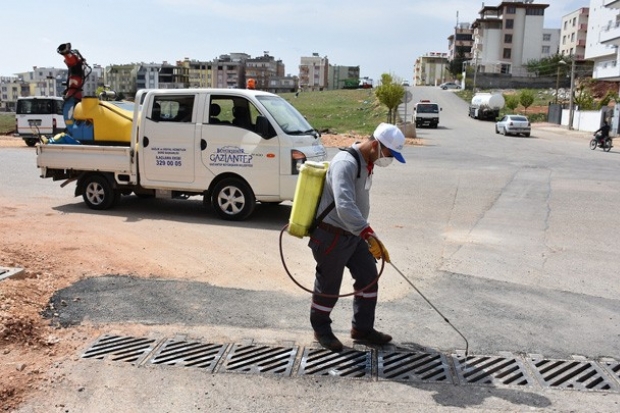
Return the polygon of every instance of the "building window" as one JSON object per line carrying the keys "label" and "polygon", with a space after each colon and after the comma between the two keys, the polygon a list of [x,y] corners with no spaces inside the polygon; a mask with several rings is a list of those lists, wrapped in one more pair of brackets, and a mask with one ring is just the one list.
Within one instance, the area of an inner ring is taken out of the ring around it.
{"label": "building window", "polygon": [[504,37],[504,43],[512,43],[512,34],[505,34]]}
{"label": "building window", "polygon": [[506,19],[505,22],[505,28],[508,29],[512,29],[514,26],[514,20],[512,19]]}
{"label": "building window", "polygon": [[542,53],[545,54],[549,54],[550,52],[550,46],[542,46]]}
{"label": "building window", "polygon": [[511,49],[509,48],[504,48],[503,51],[503,58],[506,59],[510,59],[511,57]]}
{"label": "building window", "polygon": [[544,9],[540,8],[530,8],[526,9],[526,15],[532,15],[543,16],[544,14]]}
{"label": "building window", "polygon": [[565,43],[566,45],[566,37],[564,34],[562,41],[563,46]]}
{"label": "building window", "polygon": [[564,28],[566,31],[567,27],[567,23],[569,22],[565,21],[564,22]]}
{"label": "building window", "polygon": [[575,33],[572,33],[571,36],[571,42],[574,42],[575,40]]}
{"label": "building window", "polygon": [[551,41],[551,34],[543,34],[543,41]]}
{"label": "building window", "polygon": [[510,73],[510,69],[511,65],[509,64],[501,64],[501,68],[500,70],[502,74],[508,74]]}
{"label": "building window", "polygon": [[506,14],[515,14],[516,12],[516,7],[512,6],[508,6],[510,7],[506,7]]}

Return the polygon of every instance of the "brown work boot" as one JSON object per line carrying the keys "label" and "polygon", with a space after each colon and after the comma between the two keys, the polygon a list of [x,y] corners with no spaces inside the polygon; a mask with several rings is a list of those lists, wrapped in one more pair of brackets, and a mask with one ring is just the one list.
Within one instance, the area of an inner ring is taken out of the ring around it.
{"label": "brown work boot", "polygon": [[390,335],[380,332],[374,329],[367,331],[359,331],[353,328],[351,331],[351,338],[358,342],[370,344],[375,345],[384,345],[390,342],[393,339]]}
{"label": "brown work boot", "polygon": [[339,352],[343,350],[343,345],[337,337],[331,332],[326,333],[322,334],[315,332],[314,335],[316,339],[324,348],[335,352]]}

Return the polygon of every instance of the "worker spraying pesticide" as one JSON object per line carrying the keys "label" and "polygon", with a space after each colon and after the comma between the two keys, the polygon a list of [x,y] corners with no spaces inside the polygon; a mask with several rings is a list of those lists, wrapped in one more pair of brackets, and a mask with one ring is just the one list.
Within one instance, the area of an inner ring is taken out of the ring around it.
{"label": "worker spraying pesticide", "polygon": [[[356,342],[373,345],[384,345],[393,340],[391,336],[375,329],[375,312],[378,295],[378,281],[383,269],[383,263],[388,262],[466,341],[466,355],[468,351],[468,341],[391,262],[388,251],[368,222],[370,208],[369,195],[375,166],[386,167],[395,159],[402,164],[406,162],[401,152],[405,142],[404,134],[394,125],[381,123],[367,140],[361,143],[356,143],[335,155],[331,163],[302,165],[290,220],[286,227],[289,233],[298,237],[310,236],[309,245],[316,263],[316,272],[310,312],[310,321],[316,339],[324,348],[334,351],[342,351],[343,344],[332,332],[330,315],[339,297],[354,295],[352,325],[350,336]],[[340,295],[340,289],[345,268],[348,268],[354,280],[355,293]],[[299,287],[309,291],[294,280],[287,268],[282,254],[282,262],[288,274]],[[376,260],[383,260],[381,271],[377,271]],[[306,199],[304,195],[315,199]]]}

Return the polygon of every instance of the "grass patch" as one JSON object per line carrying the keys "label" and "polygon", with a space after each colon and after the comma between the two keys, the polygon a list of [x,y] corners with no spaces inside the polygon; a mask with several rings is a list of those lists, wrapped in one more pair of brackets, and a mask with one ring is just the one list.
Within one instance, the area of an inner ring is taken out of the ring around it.
{"label": "grass patch", "polygon": [[0,114],[0,135],[6,135],[14,131],[15,127],[15,115],[11,114]]}
{"label": "grass patch", "polygon": [[341,90],[302,92],[296,97],[294,93],[279,94],[295,107],[308,120],[311,125],[320,131],[341,134],[351,134],[370,135],[379,123],[387,120],[387,108],[379,103],[372,89],[358,89],[354,90]]}

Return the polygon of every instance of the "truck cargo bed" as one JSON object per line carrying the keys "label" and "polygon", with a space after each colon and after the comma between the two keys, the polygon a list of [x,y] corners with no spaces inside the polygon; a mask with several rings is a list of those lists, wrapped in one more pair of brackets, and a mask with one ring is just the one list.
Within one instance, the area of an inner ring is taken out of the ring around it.
{"label": "truck cargo bed", "polygon": [[37,166],[40,168],[85,171],[98,171],[120,173],[130,173],[132,164],[132,148],[125,146],[102,146],[80,145],[37,145]]}

